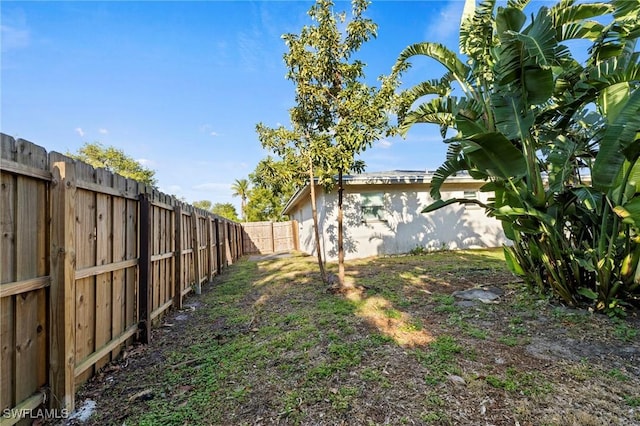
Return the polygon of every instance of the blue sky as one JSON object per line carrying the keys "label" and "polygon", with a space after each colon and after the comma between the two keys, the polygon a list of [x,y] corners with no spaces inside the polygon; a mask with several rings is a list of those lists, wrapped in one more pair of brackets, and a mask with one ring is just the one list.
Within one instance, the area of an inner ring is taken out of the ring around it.
{"label": "blue sky", "polygon": [[[156,172],[160,190],[192,201],[205,199],[240,206],[229,187],[235,179],[245,178],[266,155],[257,138],[254,127],[259,121],[269,126],[289,123],[288,108],[292,107],[294,86],[285,77],[286,70],[282,58],[286,50],[281,34],[296,33],[310,21],[306,13],[313,2],[307,1],[212,1],[172,2],[162,1],[60,2],[2,1],[1,115],[0,130],[12,136],[27,139],[52,151],[75,152],[84,142],[99,142],[119,148]],[[441,42],[456,50],[458,25],[464,1],[373,1],[366,14],[378,24],[378,37],[365,45],[357,56],[367,64],[366,78],[374,85],[378,76],[388,73],[401,50],[409,44],[425,40]],[[363,155],[368,171],[403,169],[433,169],[443,161],[445,150],[436,127],[423,125],[412,129],[406,139],[382,139]],[[443,72],[435,62],[417,62],[405,79],[408,84],[440,76]],[[349,2],[336,2],[336,11],[349,10]]]}

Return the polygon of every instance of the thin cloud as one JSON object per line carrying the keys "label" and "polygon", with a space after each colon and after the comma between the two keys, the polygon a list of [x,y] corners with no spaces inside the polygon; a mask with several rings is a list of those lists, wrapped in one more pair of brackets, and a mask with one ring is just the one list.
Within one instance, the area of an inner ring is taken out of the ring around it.
{"label": "thin cloud", "polygon": [[215,137],[220,136],[220,134],[214,130],[212,125],[208,124],[204,124],[200,126],[199,127],[199,131],[202,133],[208,133],[210,136]]}
{"label": "thin cloud", "polygon": [[135,160],[141,165],[147,167],[154,167],[156,164],[153,160],[142,158]]}
{"label": "thin cloud", "polygon": [[392,142],[387,139],[381,139],[383,140],[379,140],[376,145],[377,146],[381,148],[386,149],[390,148],[393,144]]}
{"label": "thin cloud", "polygon": [[440,11],[428,25],[425,34],[425,40],[447,40],[451,38],[457,38],[459,31],[462,14],[465,2],[459,1],[451,1]]}
{"label": "thin cloud", "polygon": [[97,131],[101,134],[105,135],[109,133],[107,129],[101,128]]}
{"label": "thin cloud", "polygon": [[85,133],[82,128],[78,127],[73,130],[81,137],[84,137]]}
{"label": "thin cloud", "polygon": [[161,188],[162,191],[166,193],[171,194],[179,195],[182,191],[182,190],[181,186],[177,185],[170,185],[165,188]]}
{"label": "thin cloud", "polygon": [[2,39],[1,50],[3,52],[25,48],[29,46],[30,42],[30,33],[28,29],[18,28],[8,25],[0,25],[0,38]]}
{"label": "thin cloud", "polygon": [[192,187],[195,190],[203,190],[212,191],[227,190],[229,189],[231,184],[227,183],[216,183],[211,182],[207,183],[204,183],[196,185]]}

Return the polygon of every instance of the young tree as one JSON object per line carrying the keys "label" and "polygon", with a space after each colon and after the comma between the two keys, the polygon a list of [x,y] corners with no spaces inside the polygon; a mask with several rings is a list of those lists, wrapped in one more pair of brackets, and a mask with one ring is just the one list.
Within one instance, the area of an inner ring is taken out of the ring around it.
{"label": "young tree", "polygon": [[80,148],[76,154],[70,153],[66,153],[70,157],[87,163],[96,168],[104,168],[127,178],[130,178],[151,186],[156,186],[155,171],[145,167],[119,149],[112,146],[106,147],[96,141],[95,143],[86,143]]}
{"label": "young tree", "polygon": [[246,207],[247,199],[249,192],[249,183],[247,179],[236,179],[234,183],[232,184],[231,189],[234,191],[231,196],[237,196],[241,197],[241,211],[242,219],[246,222]]}
{"label": "young tree", "polygon": [[[274,168],[270,170],[279,174],[278,180],[286,179],[286,176],[306,170],[310,187],[310,192],[315,241],[318,264],[322,281],[326,284],[327,278],[322,257],[315,192],[316,178],[316,169],[319,168],[321,172],[327,170],[316,166],[328,157],[322,147],[325,140],[316,136],[316,132],[313,131],[311,123],[302,123],[307,127],[302,127],[294,122],[294,130],[287,129],[282,126],[275,129],[269,128],[260,123],[255,127],[263,147],[270,149],[283,160],[280,164],[287,164],[291,168]],[[319,151],[325,155],[318,155]]]}
{"label": "young tree", "polygon": [[364,43],[376,36],[377,26],[372,20],[363,16],[368,5],[368,0],[352,0],[352,10],[348,20],[346,13],[334,13],[332,0],[317,0],[308,13],[315,25],[304,27],[299,35],[287,34],[283,36],[289,50],[284,58],[289,70],[287,76],[296,85],[296,105],[290,111],[293,130],[258,128],[264,142],[284,158],[298,158],[298,164],[306,164],[308,171],[316,239],[316,246],[321,264],[317,210],[315,204],[315,177],[333,182],[333,173],[338,172],[338,231],[339,281],[341,286],[345,286],[344,273],[343,225],[342,216],[342,172],[361,171],[365,165],[355,158],[389,129],[385,108],[393,93],[392,79],[385,80],[381,89],[368,86],[363,80],[365,64],[353,57]]}
{"label": "young tree", "polygon": [[[440,44],[427,42],[409,46],[401,54],[393,72],[399,74],[408,67],[408,60],[417,55],[425,55],[441,63],[447,71],[441,79],[424,82],[404,92],[404,106],[400,111],[402,132],[419,123],[433,123],[439,125],[444,139],[450,129],[457,133],[445,141],[449,144],[446,162],[435,172],[431,193],[436,201],[427,211],[439,208],[454,202],[481,204],[489,214],[501,219],[506,236],[515,243],[505,249],[505,256],[512,271],[520,275],[532,286],[551,290],[568,304],[575,305],[591,301],[596,309],[617,312],[620,301],[636,299],[640,288],[640,185],[640,90],[640,54],[634,50],[640,31],[640,1],[615,0],[610,3],[576,3],[572,0],[563,0],[551,8],[541,7],[528,24],[523,9],[527,1],[509,1],[506,7],[495,9],[495,0],[485,0],[475,7],[475,0],[467,0],[460,30],[460,50],[468,57],[463,60]],[[441,200],[439,190],[445,179],[465,169],[474,177],[489,181],[482,190],[495,192],[495,200],[486,205],[473,200]],[[580,63],[562,42],[578,38],[591,43],[585,63]],[[584,171],[590,172],[590,179],[583,180]]]}

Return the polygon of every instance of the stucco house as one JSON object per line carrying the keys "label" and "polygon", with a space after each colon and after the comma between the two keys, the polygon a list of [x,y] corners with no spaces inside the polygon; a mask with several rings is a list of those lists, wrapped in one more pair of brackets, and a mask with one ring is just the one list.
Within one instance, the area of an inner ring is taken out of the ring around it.
{"label": "stucco house", "polygon": [[[498,247],[507,242],[499,221],[486,215],[484,209],[472,204],[463,205],[455,204],[430,213],[420,212],[433,201],[429,194],[433,172],[396,170],[387,172],[364,173],[344,176],[344,237],[345,259],[354,259],[372,256],[408,253],[419,246],[428,249],[452,249]],[[326,194],[320,186],[316,186],[317,205],[321,237],[321,249],[328,260],[337,260],[337,189]],[[301,251],[315,255],[315,246],[309,185],[305,185],[291,198],[282,212],[298,222],[299,247]],[[485,182],[475,180],[466,174],[449,178],[441,188],[442,198],[476,198],[486,203],[491,194],[478,191]]]}

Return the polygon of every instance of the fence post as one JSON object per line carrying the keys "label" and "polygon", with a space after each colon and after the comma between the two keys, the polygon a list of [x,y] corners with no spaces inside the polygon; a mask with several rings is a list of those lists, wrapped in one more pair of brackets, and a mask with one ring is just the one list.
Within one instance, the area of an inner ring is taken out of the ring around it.
{"label": "fence post", "polygon": [[299,250],[299,234],[298,223],[295,219],[291,221],[292,227],[293,250]]}
{"label": "fence post", "polygon": [[140,194],[140,241],[139,278],[139,316],[140,340],[146,344],[150,342],[151,336],[151,320],[152,298],[150,293],[152,289],[151,280],[151,246],[152,242],[150,237],[151,225],[151,208],[148,194]]}
{"label": "fence post", "polygon": [[219,219],[214,219],[215,234],[216,244],[216,271],[218,275],[221,273],[222,255],[220,248],[220,244]]}
{"label": "fence post", "polygon": [[213,278],[213,255],[212,251],[213,247],[212,222],[211,216],[207,216],[207,257],[208,270],[207,273],[208,278],[208,282],[211,282]]}
{"label": "fence post", "polygon": [[195,210],[191,213],[192,228],[193,250],[194,267],[195,285],[194,291],[197,295],[201,294],[201,284],[200,261],[200,241],[198,229],[198,216]]}
{"label": "fence post", "polygon": [[229,266],[229,265],[233,264],[231,241],[230,222],[225,222],[225,267]]}
{"label": "fence post", "polygon": [[271,244],[272,248],[271,252],[274,253],[275,253],[276,249],[275,238],[274,226],[274,222],[270,222],[271,238]]}
{"label": "fence post", "polygon": [[180,205],[174,206],[175,226],[175,279],[174,285],[175,289],[174,302],[174,306],[178,309],[182,309],[182,286],[183,264],[182,249],[183,251],[182,238],[182,210]]}
{"label": "fence post", "polygon": [[75,242],[75,202],[76,188],[75,165],[59,154],[51,153],[50,158],[52,177],[50,196],[51,203],[50,220],[50,264],[51,282],[49,291],[50,299],[50,368],[49,375],[51,390],[51,408],[67,409],[70,413],[75,407],[75,314],[75,265],[76,261]]}

